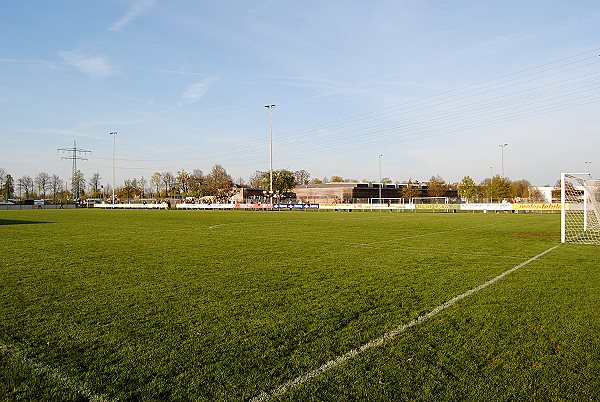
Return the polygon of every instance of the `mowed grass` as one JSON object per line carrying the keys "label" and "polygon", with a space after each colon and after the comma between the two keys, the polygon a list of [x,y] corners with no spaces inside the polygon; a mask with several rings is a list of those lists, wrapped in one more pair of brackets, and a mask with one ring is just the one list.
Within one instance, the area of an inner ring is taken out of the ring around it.
{"label": "mowed grass", "polygon": [[[33,211],[0,211],[0,399],[13,400],[216,400],[249,400],[426,313],[455,296],[477,286],[559,243],[559,216],[535,214],[453,214],[300,212],[39,210]],[[555,250],[384,344],[273,400],[593,400],[600,397],[600,373],[599,247],[562,245]]]}

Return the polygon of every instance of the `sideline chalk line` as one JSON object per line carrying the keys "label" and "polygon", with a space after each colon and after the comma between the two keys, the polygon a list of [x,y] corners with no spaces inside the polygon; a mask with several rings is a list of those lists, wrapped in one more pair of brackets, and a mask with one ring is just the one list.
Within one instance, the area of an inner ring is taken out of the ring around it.
{"label": "sideline chalk line", "polygon": [[97,394],[82,384],[77,382],[71,378],[64,376],[57,370],[38,362],[36,362],[24,355],[24,353],[14,348],[0,342],[0,351],[5,352],[9,357],[13,357],[20,363],[48,377],[78,394],[84,397],[91,402],[111,402],[112,400],[105,396]]}
{"label": "sideline chalk line", "polygon": [[426,314],[418,317],[405,324],[399,326],[391,331],[386,333],[380,337],[365,344],[356,349],[353,349],[331,360],[314,370],[282,384],[251,399],[250,402],[261,402],[266,401],[273,397],[281,395],[292,389],[312,380],[327,371],[334,368],[355,357],[394,338],[408,329],[424,322],[463,299],[483,289],[515,271],[532,262],[560,246],[556,245],[518,265],[504,272],[482,284],[463,293],[455,297],[436,307]]}

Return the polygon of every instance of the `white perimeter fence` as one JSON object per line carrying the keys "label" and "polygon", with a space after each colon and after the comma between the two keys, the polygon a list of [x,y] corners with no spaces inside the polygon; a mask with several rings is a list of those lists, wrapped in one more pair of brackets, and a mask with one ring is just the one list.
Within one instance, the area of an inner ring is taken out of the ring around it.
{"label": "white perimeter fence", "polygon": [[[199,204],[180,203],[172,205],[174,209],[183,210],[306,210],[341,211],[438,211],[442,212],[475,211],[484,212],[532,212],[559,212],[562,204],[538,203],[484,203],[462,204],[382,204],[362,203],[310,204],[294,203],[296,204],[229,203]],[[94,208],[115,209],[167,209],[169,204],[163,203],[156,204],[95,204]]]}

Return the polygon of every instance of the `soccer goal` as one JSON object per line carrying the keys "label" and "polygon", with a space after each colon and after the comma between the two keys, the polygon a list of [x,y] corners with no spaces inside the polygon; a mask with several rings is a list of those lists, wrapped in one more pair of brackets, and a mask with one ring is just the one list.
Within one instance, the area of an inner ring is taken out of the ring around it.
{"label": "soccer goal", "polygon": [[593,179],[587,174],[563,173],[561,177],[561,242],[589,244],[600,245],[600,180]]}

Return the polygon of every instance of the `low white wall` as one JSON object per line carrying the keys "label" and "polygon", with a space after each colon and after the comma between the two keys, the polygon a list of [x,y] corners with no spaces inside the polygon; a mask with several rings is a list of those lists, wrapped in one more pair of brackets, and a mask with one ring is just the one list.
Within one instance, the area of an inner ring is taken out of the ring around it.
{"label": "low white wall", "polygon": [[167,209],[167,203],[151,204],[145,204],[94,204],[94,208],[115,209]]}

